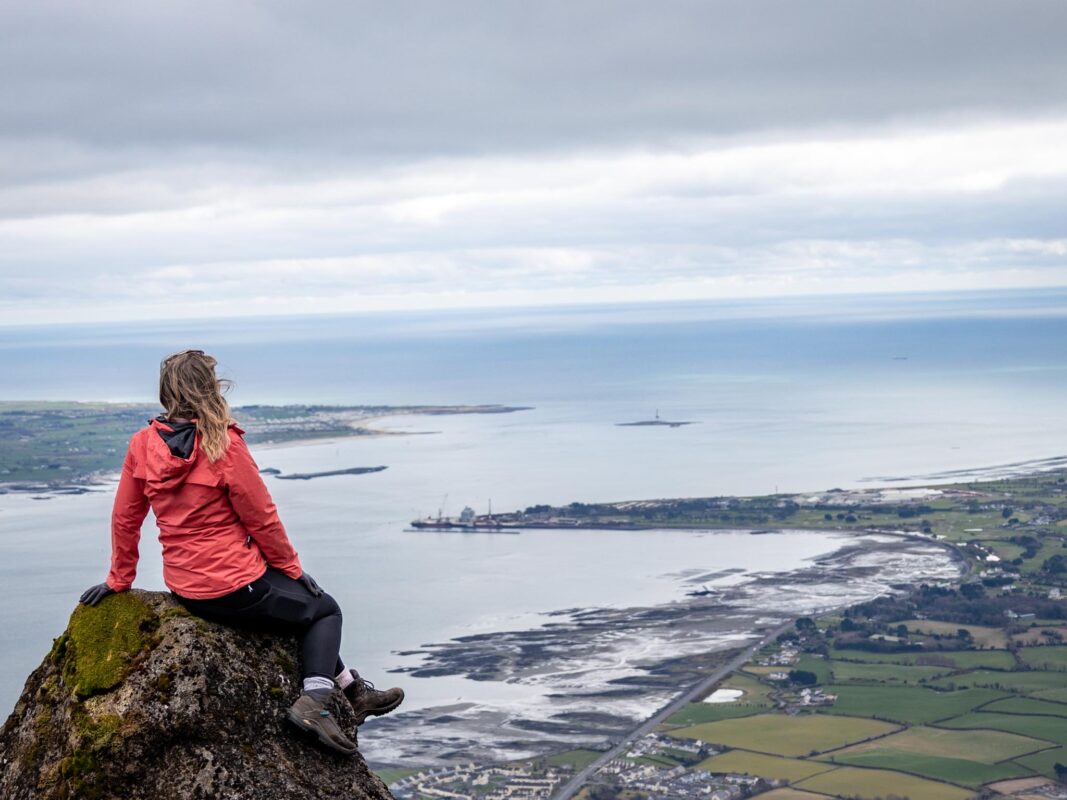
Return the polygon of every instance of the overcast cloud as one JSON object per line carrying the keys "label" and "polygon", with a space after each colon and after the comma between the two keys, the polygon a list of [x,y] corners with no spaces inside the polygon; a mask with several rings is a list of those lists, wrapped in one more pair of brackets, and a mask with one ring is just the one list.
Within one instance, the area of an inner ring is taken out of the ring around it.
{"label": "overcast cloud", "polygon": [[1062,221],[1067,192],[1067,4],[1060,2],[550,2],[58,3],[12,1],[0,9],[0,323],[612,300],[1067,284],[1067,234]]}

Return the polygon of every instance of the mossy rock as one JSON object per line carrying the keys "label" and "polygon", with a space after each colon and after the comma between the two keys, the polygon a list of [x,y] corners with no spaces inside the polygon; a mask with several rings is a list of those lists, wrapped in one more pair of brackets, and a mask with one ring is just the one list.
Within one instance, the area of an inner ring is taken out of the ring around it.
{"label": "mossy rock", "polygon": [[[392,800],[386,786],[371,773],[361,755],[342,757],[299,736],[285,715],[299,688],[299,637],[269,634],[222,625],[191,616],[168,594],[133,590],[107,597],[96,607],[78,606],[51,651],[28,679],[13,713],[0,731],[0,800],[189,800],[193,798],[286,798],[290,800]],[[330,708],[349,737],[356,737],[356,714],[338,691]]]}
{"label": "mossy rock", "polygon": [[52,652],[52,661],[61,668],[65,684],[73,688],[78,697],[83,698],[114,688],[121,682],[131,666],[139,656],[153,645],[159,625],[158,615],[139,597],[129,591],[106,596],[97,606],[79,605],[72,615],[66,632],[57,640]]}

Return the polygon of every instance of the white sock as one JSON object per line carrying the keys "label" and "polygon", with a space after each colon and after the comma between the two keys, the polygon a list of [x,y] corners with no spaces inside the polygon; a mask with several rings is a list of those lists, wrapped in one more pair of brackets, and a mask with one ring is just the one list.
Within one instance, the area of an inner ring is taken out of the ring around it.
{"label": "white sock", "polygon": [[335,680],[342,690],[346,688],[354,682],[351,672],[347,667],[344,667],[340,673],[335,678]]}
{"label": "white sock", "polygon": [[303,684],[302,688],[305,693],[310,693],[316,691],[332,691],[334,684],[332,680],[326,677],[318,676],[311,676],[303,679]]}

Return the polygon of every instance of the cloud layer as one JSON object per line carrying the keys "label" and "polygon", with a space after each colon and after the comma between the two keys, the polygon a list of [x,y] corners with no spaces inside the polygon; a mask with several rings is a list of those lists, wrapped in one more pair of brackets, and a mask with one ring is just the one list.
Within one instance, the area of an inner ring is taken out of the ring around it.
{"label": "cloud layer", "polygon": [[1058,218],[1067,193],[1067,53],[1061,45],[1067,10],[1061,3],[743,3],[239,3],[13,3],[1,7],[0,94],[0,319],[9,323],[83,319],[818,292],[1067,284],[1067,234]]}

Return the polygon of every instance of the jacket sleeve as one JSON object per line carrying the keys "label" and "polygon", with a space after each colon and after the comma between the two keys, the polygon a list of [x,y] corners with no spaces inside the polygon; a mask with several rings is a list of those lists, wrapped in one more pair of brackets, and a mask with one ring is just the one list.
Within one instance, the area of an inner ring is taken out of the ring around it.
{"label": "jacket sleeve", "polygon": [[219,462],[222,469],[223,481],[233,506],[247,532],[259,547],[268,564],[294,579],[299,578],[303,571],[297,553],[290,542],[275,505],[243,438],[235,432],[230,435],[230,444],[226,454]]}
{"label": "jacket sleeve", "polygon": [[112,554],[110,571],[106,581],[107,585],[116,592],[128,590],[134,581],[139,554],[138,547],[142,525],[149,508],[149,502],[145,492],[145,480],[134,476],[134,459],[131,447],[126,456],[113,506],[111,525]]}

